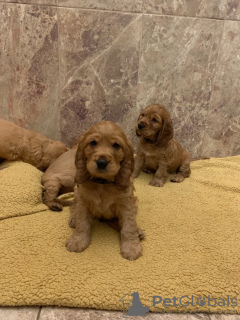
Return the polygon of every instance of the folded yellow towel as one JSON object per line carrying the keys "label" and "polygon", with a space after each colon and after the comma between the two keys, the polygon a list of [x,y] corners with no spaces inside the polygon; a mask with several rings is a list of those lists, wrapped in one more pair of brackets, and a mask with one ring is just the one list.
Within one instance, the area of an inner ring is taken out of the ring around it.
{"label": "folded yellow towel", "polygon": [[0,220],[2,219],[34,213],[49,209],[42,202],[42,188],[40,180],[41,180],[42,172],[37,169],[33,166],[29,164],[18,161],[14,162],[8,161],[4,161],[0,166],[0,200],[1,198]]}
{"label": "folded yellow towel", "polygon": [[[120,243],[119,234],[104,223],[96,222],[93,227],[91,245],[82,253],[69,253],[64,244],[73,231],[68,227],[69,208],[65,208],[63,212],[58,213],[47,210],[45,206],[40,204],[41,189],[40,180],[41,173],[24,163],[14,163],[7,169],[0,170],[1,191],[0,234],[0,305],[54,305],[119,310],[130,306],[133,292],[138,292],[140,301],[153,312],[211,312],[240,313],[240,156],[200,161],[191,163],[192,175],[179,184],[167,181],[163,188],[155,188],[148,185],[152,175],[141,174],[135,181],[136,193],[139,199],[138,225],[145,231],[146,240],[142,241],[143,255],[138,260],[130,262],[122,258],[119,251]],[[41,207],[43,212],[38,212]]]}

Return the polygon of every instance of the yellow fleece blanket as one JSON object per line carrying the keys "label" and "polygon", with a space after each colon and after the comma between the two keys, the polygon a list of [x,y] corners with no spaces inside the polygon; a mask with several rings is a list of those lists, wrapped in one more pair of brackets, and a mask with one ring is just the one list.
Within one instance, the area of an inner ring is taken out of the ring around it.
{"label": "yellow fleece blanket", "polygon": [[1,201],[0,218],[0,305],[6,306],[33,305],[51,305],[93,308],[115,310],[127,310],[132,304],[132,309],[156,312],[209,312],[240,313],[240,156],[198,161],[191,164],[192,175],[179,184],[167,181],[163,188],[157,188],[147,185],[152,176],[143,173],[135,180],[136,194],[139,199],[138,225],[145,231],[146,239],[142,241],[143,255],[138,260],[130,262],[122,258],[119,251],[120,243],[119,234],[104,223],[96,222],[93,227],[91,245],[82,253],[71,253],[66,250],[65,243],[72,232],[68,225],[69,208],[65,208],[63,212],[58,213],[49,211],[41,202],[41,173],[30,165],[19,162],[13,163],[7,168],[0,170],[0,197]]}

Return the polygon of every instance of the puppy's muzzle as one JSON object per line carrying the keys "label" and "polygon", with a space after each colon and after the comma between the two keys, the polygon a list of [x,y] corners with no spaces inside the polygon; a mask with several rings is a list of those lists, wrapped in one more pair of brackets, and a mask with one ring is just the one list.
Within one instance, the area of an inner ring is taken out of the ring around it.
{"label": "puppy's muzzle", "polygon": [[138,125],[138,129],[140,130],[144,128],[145,126],[143,122],[140,122]]}
{"label": "puppy's muzzle", "polygon": [[104,158],[100,158],[96,161],[97,167],[98,169],[103,170],[106,168],[109,162],[110,161],[108,161]]}

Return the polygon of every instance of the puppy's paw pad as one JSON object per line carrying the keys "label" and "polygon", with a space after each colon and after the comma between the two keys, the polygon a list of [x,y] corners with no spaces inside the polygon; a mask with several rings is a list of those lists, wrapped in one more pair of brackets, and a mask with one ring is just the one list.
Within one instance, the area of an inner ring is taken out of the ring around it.
{"label": "puppy's paw pad", "polygon": [[133,173],[131,177],[133,179],[137,178],[139,174],[135,173]]}
{"label": "puppy's paw pad", "polygon": [[84,241],[80,238],[82,237],[75,237],[73,236],[69,238],[66,243],[66,247],[69,252],[81,252],[85,250],[88,246],[90,241]]}
{"label": "puppy's paw pad", "polygon": [[144,240],[145,239],[145,235],[143,231],[140,229],[139,228],[138,236],[140,240]]}
{"label": "puppy's paw pad", "polygon": [[140,244],[135,245],[130,242],[126,243],[121,246],[121,251],[122,257],[128,260],[132,261],[138,259],[142,254],[142,248]]}
{"label": "puppy's paw pad", "polygon": [[62,205],[56,202],[51,202],[53,203],[48,204],[49,209],[53,211],[58,211],[58,212],[63,210],[63,209]]}
{"label": "puppy's paw pad", "polygon": [[164,183],[163,182],[159,180],[154,179],[150,181],[149,184],[150,185],[156,187],[163,187]]}
{"label": "puppy's paw pad", "polygon": [[182,182],[184,179],[185,178],[181,175],[176,175],[170,178],[171,183],[172,182]]}

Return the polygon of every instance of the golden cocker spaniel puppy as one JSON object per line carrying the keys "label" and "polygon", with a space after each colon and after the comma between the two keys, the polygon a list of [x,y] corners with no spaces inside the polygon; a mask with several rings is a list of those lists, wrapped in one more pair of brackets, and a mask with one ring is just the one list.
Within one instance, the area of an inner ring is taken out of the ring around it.
{"label": "golden cocker spaniel puppy", "polygon": [[70,226],[75,227],[73,234],[68,240],[66,244],[67,250],[71,252],[82,252],[89,246],[90,242],[91,225],[94,218],[111,220],[117,218],[120,227],[121,243],[121,253],[123,257],[129,260],[134,260],[141,256],[142,250],[140,242],[139,229],[136,221],[137,207],[136,198],[133,193],[134,189],[131,177],[134,166],[134,157],[132,145],[120,127],[110,121],[103,121],[91,127],[82,137],[78,147],[75,161],[77,170],[75,180],[77,184],[75,192],[75,204],[71,209]]}
{"label": "golden cocker spaniel puppy", "polygon": [[154,104],[147,107],[141,112],[136,125],[136,134],[140,137],[137,154],[135,160],[135,166],[133,176],[133,178],[136,178],[142,170],[148,173],[155,173],[154,177],[149,184],[156,187],[163,187],[169,172],[177,172],[171,179],[172,182],[181,182],[190,175],[190,165],[191,159],[189,153],[183,149],[179,142],[173,137],[173,128],[171,119],[169,114],[163,105]]}
{"label": "golden cocker spaniel puppy", "polygon": [[48,139],[43,135],[16,125],[13,123],[0,119],[0,159],[11,160],[21,160],[30,164],[34,166],[43,171],[47,169],[50,164],[62,154],[68,150],[68,149],[64,144],[59,141],[55,141]]}

